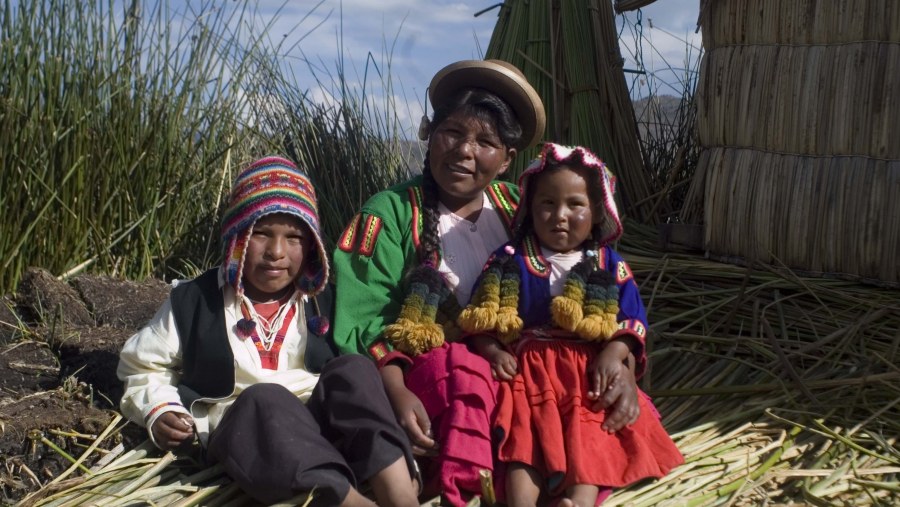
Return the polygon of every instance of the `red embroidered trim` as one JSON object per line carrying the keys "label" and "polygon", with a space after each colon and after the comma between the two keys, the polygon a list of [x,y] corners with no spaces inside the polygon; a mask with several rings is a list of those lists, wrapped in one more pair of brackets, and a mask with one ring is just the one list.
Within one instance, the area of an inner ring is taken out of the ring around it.
{"label": "red embroidered trim", "polygon": [[618,261],[616,268],[616,282],[620,285],[625,282],[629,280],[633,279],[633,275],[629,267],[625,261]]}
{"label": "red embroidered trim", "polygon": [[646,338],[647,330],[644,324],[640,320],[634,319],[630,319],[619,322],[618,326],[620,330],[628,330],[633,332],[641,338]]}
{"label": "red embroidered trim", "polygon": [[367,217],[362,238],[358,249],[358,253],[365,256],[370,257],[374,251],[378,235],[382,228],[382,219],[371,215]]}
{"label": "red embroidered trim", "polygon": [[176,402],[165,402],[167,403],[162,403],[156,406],[152,409],[150,411],[144,420],[149,421],[153,416],[156,413],[160,410],[166,407],[173,406],[184,408],[183,404]]}
{"label": "red embroidered trim", "polygon": [[[277,370],[280,351],[287,333],[296,313],[296,306],[294,305],[290,309],[285,317],[281,327],[277,333],[270,349],[267,351],[258,335],[257,328],[254,328],[251,338],[258,352],[260,359],[262,368],[269,370]],[[244,318],[249,319],[249,313],[243,304],[241,305],[242,313]],[[262,326],[258,322],[256,326]]]}
{"label": "red embroidered trim", "polygon": [[504,223],[509,231],[512,225],[513,219],[515,214],[516,206],[507,185],[501,182],[492,183],[488,188],[488,194],[494,204],[501,212],[500,214],[503,219]]}
{"label": "red embroidered trim", "polygon": [[541,253],[540,248],[532,235],[530,235],[523,241],[523,245],[525,256],[525,264],[530,273],[541,278],[546,278],[550,276],[550,270],[546,262]]}
{"label": "red embroidered trim", "polygon": [[348,253],[352,253],[355,240],[357,236],[357,231],[361,217],[361,213],[357,213],[353,218],[350,223],[342,234],[338,242],[338,248],[343,251]]}
{"label": "red embroidered trim", "polygon": [[376,361],[381,359],[386,356],[389,352],[386,345],[383,341],[379,341],[375,343],[368,349],[370,354]]}
{"label": "red embroidered trim", "polygon": [[413,244],[416,249],[418,249],[420,242],[420,232],[422,225],[422,216],[420,211],[423,200],[421,187],[417,186],[407,188],[409,196],[412,213],[412,218],[411,223]]}

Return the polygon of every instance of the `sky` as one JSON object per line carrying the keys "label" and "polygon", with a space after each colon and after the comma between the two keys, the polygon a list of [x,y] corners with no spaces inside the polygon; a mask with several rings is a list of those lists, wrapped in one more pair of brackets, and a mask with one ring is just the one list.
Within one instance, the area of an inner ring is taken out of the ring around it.
{"label": "sky", "polygon": [[[499,13],[498,0],[256,0],[260,20],[274,23],[269,32],[283,37],[284,57],[301,89],[309,89],[317,101],[328,101],[331,93],[327,87],[319,87],[313,73],[319,76],[335,76],[340,64],[345,70],[345,80],[358,86],[365,81],[367,89],[382,81],[372,76],[375,68],[391,76],[392,89],[386,91],[380,88],[369,93],[369,97],[392,97],[401,118],[407,125],[417,125],[426,99],[426,90],[432,76],[443,66],[461,59],[481,59],[486,50]],[[620,41],[626,69],[643,70],[648,74],[625,73],[634,99],[645,97],[652,92],[680,96],[686,68],[696,70],[701,43],[696,27],[700,0],[659,0],[639,11],[633,11],[616,17],[621,34]],[[641,28],[642,69],[636,59],[635,27]],[[476,17],[476,12],[488,10]]]}

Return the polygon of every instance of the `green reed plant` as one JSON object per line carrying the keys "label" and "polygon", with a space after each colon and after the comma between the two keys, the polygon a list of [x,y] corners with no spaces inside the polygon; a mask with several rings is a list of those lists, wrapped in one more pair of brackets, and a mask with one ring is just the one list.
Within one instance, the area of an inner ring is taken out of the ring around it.
{"label": "green reed plant", "polygon": [[303,90],[293,78],[295,74],[264,65],[257,67],[261,85],[266,87],[266,101],[257,107],[262,137],[273,141],[276,149],[295,161],[308,172],[316,187],[323,231],[330,248],[357,211],[371,195],[403,180],[421,169],[422,155],[418,142],[404,140],[406,136],[399,112],[404,105],[395,93],[390,70],[390,50],[386,49],[384,59],[379,64],[370,54],[363,69],[349,69],[340,64],[331,72],[309,61],[304,62],[305,68],[296,72],[309,76],[315,84],[313,90]]}
{"label": "green reed plant", "polygon": [[213,212],[207,205],[220,190],[225,155],[243,142],[240,89],[248,69],[241,65],[239,39],[227,27],[237,25],[223,18],[247,13],[213,8],[213,1],[199,6],[202,16],[179,18],[162,2],[132,1],[123,7],[113,2],[83,2],[67,0],[23,0],[14,5],[7,0],[0,12],[0,134],[0,204],[5,211],[0,219],[0,286],[5,292],[13,289],[26,266],[42,266],[57,274],[88,266],[99,271],[138,278],[165,271],[190,249],[194,236],[209,233],[196,228]]}
{"label": "green reed plant", "polygon": [[403,137],[394,102],[377,107],[367,90],[378,84],[392,97],[389,57],[379,66],[370,58],[362,79],[348,80],[340,67],[334,77],[321,70],[315,78],[333,99],[326,103],[313,101],[308,91],[301,90],[284,61],[286,37],[267,36],[280,13],[263,18],[250,0],[225,4],[210,0],[188,4],[133,0],[127,3],[62,0],[24,0],[15,4],[5,1],[0,15],[0,205],[5,212],[0,219],[0,290],[13,291],[26,267],[39,266],[61,276],[86,270],[131,278],[189,276],[219,261],[218,224],[222,204],[236,170],[255,157],[275,152],[285,153],[309,170],[321,196],[326,235],[332,240],[368,196],[403,177],[410,144],[392,140]]}

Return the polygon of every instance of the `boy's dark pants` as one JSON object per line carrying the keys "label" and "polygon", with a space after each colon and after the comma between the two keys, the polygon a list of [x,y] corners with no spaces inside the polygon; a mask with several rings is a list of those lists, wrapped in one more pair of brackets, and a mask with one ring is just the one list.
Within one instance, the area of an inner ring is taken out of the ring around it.
{"label": "boy's dark pants", "polygon": [[316,488],[313,505],[337,505],[345,498],[351,486],[355,487],[403,456],[413,477],[413,458],[408,439],[397,423],[378,373],[372,361],[360,355],[339,356],[326,365],[306,406],[285,388],[277,384],[258,384],[242,391],[209,439],[208,456],[212,463],[221,463],[227,474],[248,494],[261,502],[273,503]]}

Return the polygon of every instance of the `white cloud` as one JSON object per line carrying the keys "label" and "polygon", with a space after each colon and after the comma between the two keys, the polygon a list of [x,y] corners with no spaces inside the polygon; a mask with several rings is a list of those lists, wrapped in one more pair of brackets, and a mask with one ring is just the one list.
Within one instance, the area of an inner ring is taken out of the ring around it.
{"label": "white cloud", "polygon": [[[486,49],[497,19],[498,7],[475,18],[474,13],[495,4],[493,0],[334,0],[314,1],[254,0],[257,17],[252,22],[257,28],[272,22],[269,34],[273,40],[281,39],[285,59],[293,70],[296,82],[304,89],[314,90],[319,86],[309,69],[311,65],[319,79],[327,80],[336,75],[339,61],[343,60],[347,82],[361,82],[364,78],[370,95],[392,96],[401,111],[397,113],[410,123],[409,129],[413,131],[422,112],[426,88],[432,76],[443,66],[460,59],[480,58]],[[685,62],[687,42],[699,48],[701,35],[694,33],[700,0],[658,0],[643,9],[643,65],[658,78],[659,93],[677,94],[679,76],[665,70],[668,66],[679,68],[696,66],[694,62]],[[634,41],[626,31],[620,42],[627,69],[639,65],[633,60]],[[393,88],[382,91],[375,67],[390,75]],[[636,21],[637,13],[632,12],[616,19]],[[636,88],[634,96],[646,95],[647,89]],[[190,0],[191,4],[208,4],[209,0]],[[695,58],[700,54],[697,48],[689,52]],[[314,92],[312,96],[326,98]]]}

